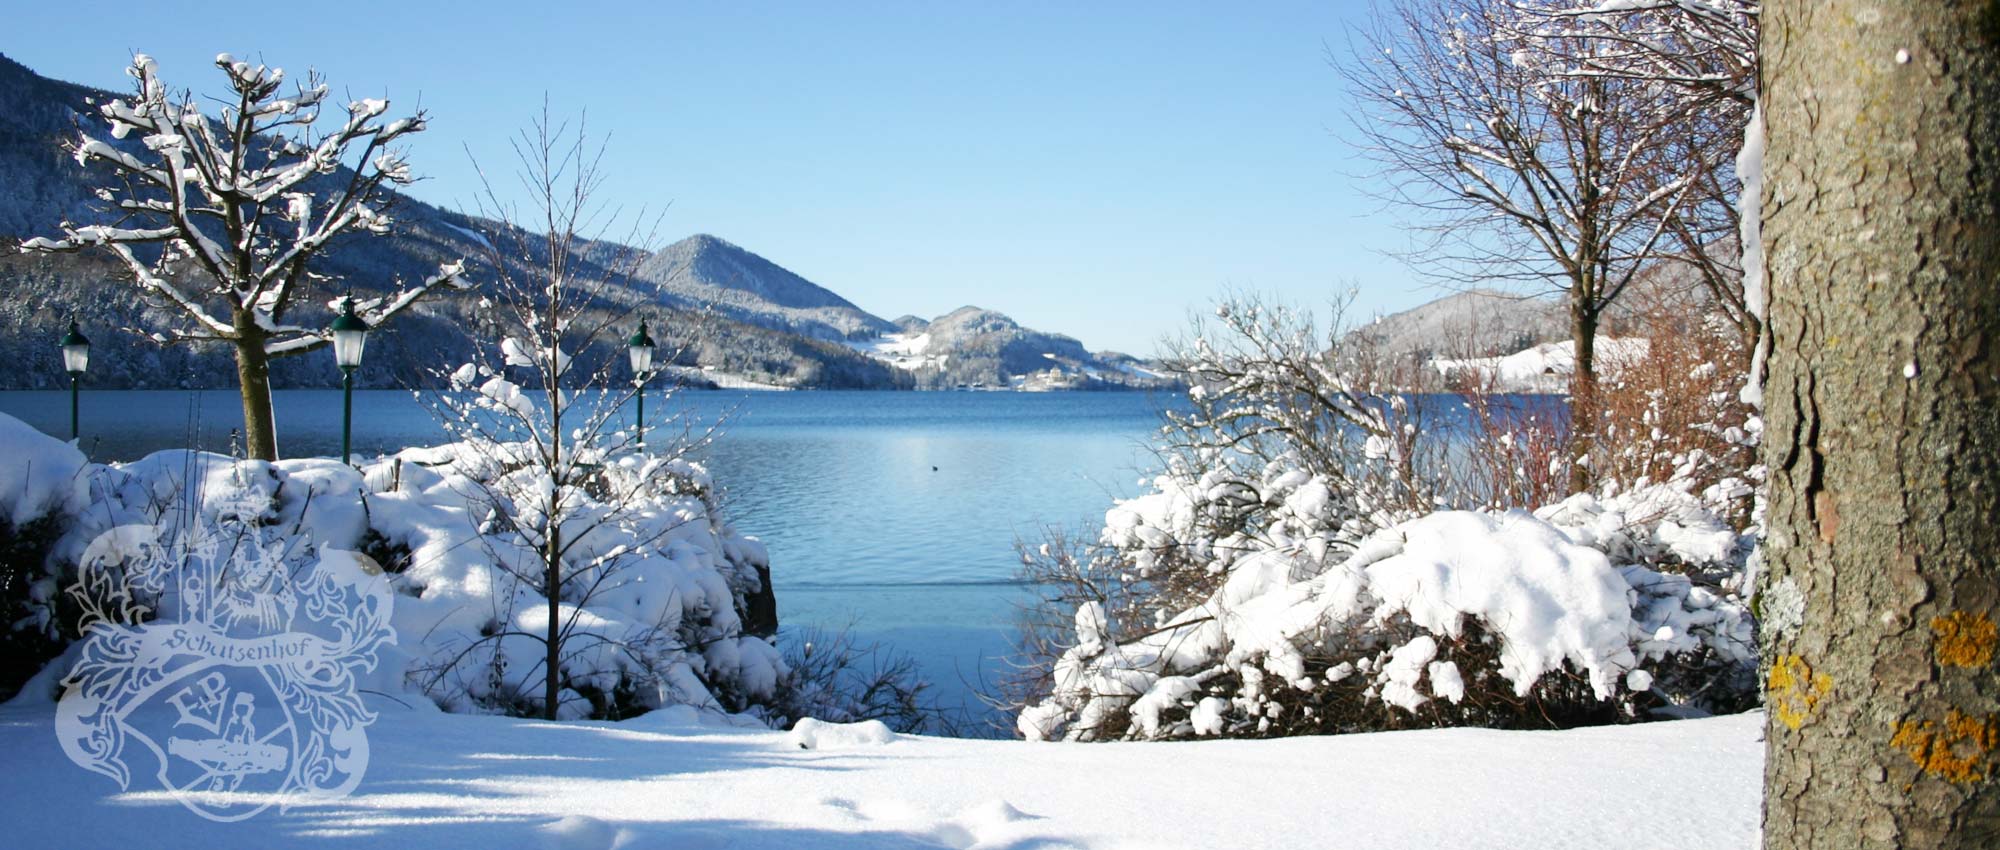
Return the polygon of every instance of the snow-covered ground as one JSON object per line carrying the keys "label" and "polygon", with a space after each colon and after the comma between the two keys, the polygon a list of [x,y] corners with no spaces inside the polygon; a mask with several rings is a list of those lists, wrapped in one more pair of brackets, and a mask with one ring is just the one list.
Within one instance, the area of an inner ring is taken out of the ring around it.
{"label": "snow-covered ground", "polygon": [[1457,729],[1292,739],[1073,745],[890,736],[880,728],[824,726],[789,733],[699,725],[692,709],[680,706],[623,723],[554,723],[400,710],[388,703],[369,733],[372,755],[366,778],[352,797],[231,824],[202,820],[153,787],[140,765],[130,793],[68,762],[56,742],[51,705],[17,703],[0,708],[0,831],[9,847],[170,848],[331,847],[626,850],[645,848],[1307,848],[1537,848],[1750,848],[1756,843],[1762,754],[1760,714],[1557,732]]}
{"label": "snow-covered ground", "polygon": [[709,367],[692,368],[675,366],[669,366],[662,371],[686,379],[711,382],[719,389],[744,390],[780,391],[795,389],[791,387],[759,381],[733,373]]}
{"label": "snow-covered ground", "polygon": [[[1575,342],[1565,341],[1541,344],[1506,356],[1466,359],[1434,359],[1430,365],[1447,378],[1460,373],[1469,373],[1482,380],[1492,381],[1497,391],[1551,393],[1567,391],[1569,378],[1575,367]],[[1642,338],[1620,338],[1600,337],[1595,344],[1596,367],[1605,376],[1615,375],[1621,368],[1641,362],[1648,354],[1650,341]]]}
{"label": "snow-covered ground", "polygon": [[913,371],[930,368],[943,368],[950,357],[946,354],[927,354],[931,339],[930,333],[904,333],[887,333],[871,339],[845,341],[848,346],[861,353],[903,369]]}

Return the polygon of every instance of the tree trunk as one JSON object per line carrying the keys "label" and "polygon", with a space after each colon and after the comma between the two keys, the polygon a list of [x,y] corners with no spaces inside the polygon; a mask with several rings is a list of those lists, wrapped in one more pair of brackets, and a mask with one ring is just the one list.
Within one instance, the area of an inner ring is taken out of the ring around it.
{"label": "tree trunk", "polygon": [[544,720],[558,720],[559,699],[561,690],[561,585],[562,581],[561,556],[561,525],[552,500],[546,547],[547,623],[545,646],[545,659],[546,667],[544,685],[545,697]]}
{"label": "tree trunk", "polygon": [[1771,353],[1764,458],[1770,469],[1767,564],[1759,592],[1768,715],[1764,839],[1766,848],[1982,848],[2000,846],[2000,689],[1993,672],[2000,585],[2000,228],[2000,3],[1932,0],[1771,0],[1764,7],[1765,105],[1769,136],[1763,231],[1769,265]]}
{"label": "tree trunk", "polygon": [[244,423],[245,452],[249,459],[273,461],[278,459],[269,377],[269,358],[265,350],[266,334],[249,313],[245,312],[236,316],[234,345]]}
{"label": "tree trunk", "polygon": [[1594,477],[1590,464],[1590,457],[1595,447],[1600,417],[1595,360],[1595,342],[1598,318],[1581,304],[1572,307],[1572,338],[1575,354],[1570,383],[1571,444],[1569,493],[1588,491]]}
{"label": "tree trunk", "polygon": [[[545,720],[557,720],[561,688],[562,621],[561,614],[563,571],[562,553],[563,491],[562,486],[566,479],[561,459],[562,437],[562,404],[560,374],[556,369],[557,361],[550,357],[544,364],[544,381],[551,413],[548,462],[548,472],[554,484],[549,499],[546,516],[546,557],[547,611],[549,620],[546,631]],[[549,328],[559,327],[555,299],[552,295],[550,299]],[[552,334],[548,351],[558,351],[560,337]],[[560,275],[552,274],[551,280],[560,280]]]}

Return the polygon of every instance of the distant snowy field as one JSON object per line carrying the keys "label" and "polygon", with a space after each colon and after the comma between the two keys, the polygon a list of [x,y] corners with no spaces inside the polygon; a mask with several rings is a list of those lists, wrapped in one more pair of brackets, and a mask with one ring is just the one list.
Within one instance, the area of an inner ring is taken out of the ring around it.
{"label": "distant snowy field", "polygon": [[893,736],[878,727],[808,726],[790,733],[703,726],[683,706],[622,723],[550,723],[387,709],[369,732],[372,762],[354,797],[227,825],[200,819],[151,786],[141,753],[130,793],[64,759],[53,731],[51,705],[18,703],[0,708],[0,821],[9,847],[176,848],[352,847],[433,850],[712,848],[1038,848],[1293,848],[1379,850],[1446,848],[1751,848],[1757,843],[1762,755],[1760,714],[1556,732],[1457,729],[1293,739],[1070,745]]}

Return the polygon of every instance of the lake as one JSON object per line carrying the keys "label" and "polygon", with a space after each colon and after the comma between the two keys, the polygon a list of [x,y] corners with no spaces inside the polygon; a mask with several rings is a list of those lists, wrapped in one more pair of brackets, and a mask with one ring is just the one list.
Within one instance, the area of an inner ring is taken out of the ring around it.
{"label": "lake", "polygon": [[[684,412],[697,422],[723,421],[723,432],[702,458],[725,493],[726,517],[770,546],[779,611],[785,629],[843,629],[919,660],[943,704],[981,714],[972,687],[1003,669],[1014,611],[1031,590],[1013,582],[1016,536],[1035,536],[1044,524],[1058,523],[1094,532],[1114,499],[1139,493],[1138,480],[1152,460],[1141,444],[1155,426],[1158,399],[1142,393],[870,392],[686,391],[670,402],[649,401],[649,421],[664,410]],[[84,391],[81,404],[82,446],[95,461],[129,461],[155,450],[192,446],[225,452],[242,416],[235,391]],[[429,413],[406,391],[358,391],[353,442],[356,454],[383,453],[445,439]],[[281,452],[288,456],[331,455],[339,451],[341,396],[337,391],[280,391],[274,394]],[[67,392],[0,392],[0,410],[59,437],[69,432]]]}

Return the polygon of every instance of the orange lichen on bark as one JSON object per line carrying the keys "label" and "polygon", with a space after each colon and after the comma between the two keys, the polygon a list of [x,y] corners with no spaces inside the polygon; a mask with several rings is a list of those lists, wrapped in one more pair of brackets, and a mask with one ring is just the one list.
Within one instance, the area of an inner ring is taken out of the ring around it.
{"label": "orange lichen on bark", "polygon": [[1783,724],[1795,731],[1815,712],[1820,702],[1831,690],[1833,683],[1831,677],[1823,673],[1814,673],[1808,663],[1796,654],[1779,656],[1767,675],[1767,690],[1772,713]]}
{"label": "orange lichen on bark", "polygon": [[2000,721],[1991,716],[1981,717],[1962,713],[1954,709],[1948,711],[1942,726],[1932,721],[1900,721],[1890,745],[1902,749],[1924,773],[1957,784],[1968,784],[1985,779],[1990,770],[1990,755],[2000,743]]}
{"label": "orange lichen on bark", "polygon": [[1934,649],[1936,659],[1941,665],[1968,668],[1984,668],[1993,661],[1996,644],[2000,644],[2000,630],[1985,613],[1954,611],[1948,615],[1934,618],[1931,623],[1935,638]]}

